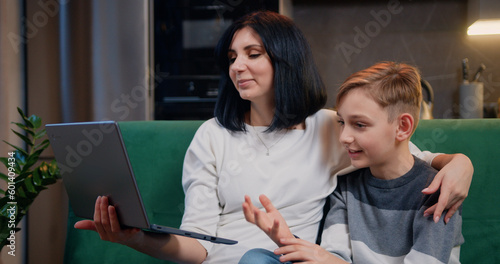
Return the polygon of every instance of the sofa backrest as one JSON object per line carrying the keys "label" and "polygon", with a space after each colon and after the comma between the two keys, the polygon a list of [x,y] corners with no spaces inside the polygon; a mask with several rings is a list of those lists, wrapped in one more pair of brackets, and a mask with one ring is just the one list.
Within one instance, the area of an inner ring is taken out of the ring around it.
{"label": "sofa backrest", "polygon": [[462,230],[465,241],[461,248],[461,263],[500,263],[500,212],[499,208],[500,202],[500,155],[500,119],[439,119],[437,120],[421,120],[412,138],[412,142],[422,149],[433,152],[450,153],[464,153],[470,158],[474,166],[474,174],[469,194],[464,202],[462,214],[463,220]]}
{"label": "sofa backrest", "polygon": [[[461,250],[461,263],[500,263],[500,212],[498,208],[500,197],[497,193],[500,189],[500,119],[454,120],[441,120],[421,120],[412,140],[421,149],[433,152],[454,153],[464,153],[472,160],[475,170],[472,185],[463,207],[463,232],[466,241]],[[137,182],[148,214],[152,222],[163,225],[180,226],[184,205],[184,196],[181,185],[182,166],[185,152],[194,134],[203,121],[130,121],[119,123],[128,153],[137,178]],[[101,241],[95,232],[78,230],[73,228],[74,223],[80,219],[74,216],[70,210],[65,255],[65,264],[91,263],[170,263],[155,259],[131,249],[117,244]]]}

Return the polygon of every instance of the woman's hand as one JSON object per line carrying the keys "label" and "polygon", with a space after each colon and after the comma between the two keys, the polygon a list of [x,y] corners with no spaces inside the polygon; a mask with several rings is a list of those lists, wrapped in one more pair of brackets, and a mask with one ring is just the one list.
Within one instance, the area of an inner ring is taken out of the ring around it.
{"label": "woman's hand", "polygon": [[284,245],[273,252],[277,255],[281,255],[280,260],[281,262],[285,262],[289,261],[298,262],[306,264],[321,263],[329,263],[333,264],[340,263],[348,263],[335,256],[329,252],[318,245],[301,239],[293,238],[287,239],[280,239],[280,244]]}
{"label": "woman's hand", "polygon": [[444,220],[446,224],[462,204],[468,194],[472,179],[474,168],[469,158],[462,154],[442,154],[434,158],[432,165],[435,168],[440,170],[430,185],[422,191],[425,194],[431,194],[439,190],[440,192],[438,203],[424,211],[424,216],[428,216],[434,213],[434,221],[438,222],[444,210],[449,209]]}
{"label": "woman's hand", "polygon": [[294,237],[284,219],[277,209],[273,206],[270,200],[264,195],[259,196],[259,199],[264,208],[265,208],[266,212],[263,212],[253,205],[249,196],[245,195],[245,201],[242,206],[245,217],[247,221],[256,225],[262,230],[279,246],[281,246],[280,239],[285,238],[292,238]]}
{"label": "woman's hand", "polygon": [[186,237],[166,234],[144,232],[137,228],[121,228],[116,211],[114,206],[109,205],[108,197],[103,197],[98,197],[96,201],[94,215],[94,220],[83,220],[75,223],[74,227],[78,229],[90,230],[98,232],[101,239],[107,241],[119,243],[130,247],[149,255],[160,259],[183,263],[200,263],[204,261],[207,255],[205,248],[195,239]]}
{"label": "woman's hand", "polygon": [[140,229],[136,228],[122,229],[119,222],[116,211],[114,206],[109,205],[108,197],[104,196],[102,197],[98,197],[96,201],[94,215],[94,220],[83,220],[75,223],[74,227],[78,229],[90,230],[98,232],[101,239],[107,241],[114,242],[126,245],[130,245],[137,240],[140,233]]}

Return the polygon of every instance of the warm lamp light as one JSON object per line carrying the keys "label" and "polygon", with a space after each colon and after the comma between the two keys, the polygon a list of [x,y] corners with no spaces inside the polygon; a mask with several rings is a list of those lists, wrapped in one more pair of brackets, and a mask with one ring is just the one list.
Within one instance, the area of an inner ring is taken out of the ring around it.
{"label": "warm lamp light", "polygon": [[467,33],[469,35],[485,35],[500,34],[500,19],[490,19],[488,20],[484,19],[480,19],[475,22],[470,26],[469,27]]}

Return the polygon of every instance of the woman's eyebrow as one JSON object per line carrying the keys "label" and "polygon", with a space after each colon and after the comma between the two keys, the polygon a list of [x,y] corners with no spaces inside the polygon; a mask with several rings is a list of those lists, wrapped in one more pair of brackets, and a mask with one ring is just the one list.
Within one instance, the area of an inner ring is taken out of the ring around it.
{"label": "woman's eyebrow", "polygon": [[[258,44],[250,44],[252,45],[248,45],[244,47],[244,51],[245,50],[251,49],[256,47],[261,48],[262,48],[262,45]],[[228,51],[228,53],[231,52],[236,52],[236,51],[230,48]]]}

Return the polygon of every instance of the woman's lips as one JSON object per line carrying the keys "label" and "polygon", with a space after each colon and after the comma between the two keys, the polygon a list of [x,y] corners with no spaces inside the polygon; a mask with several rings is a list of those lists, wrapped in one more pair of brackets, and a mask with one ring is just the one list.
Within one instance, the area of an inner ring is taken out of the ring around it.
{"label": "woman's lips", "polygon": [[238,87],[243,88],[249,85],[252,81],[252,79],[242,79],[237,81]]}

